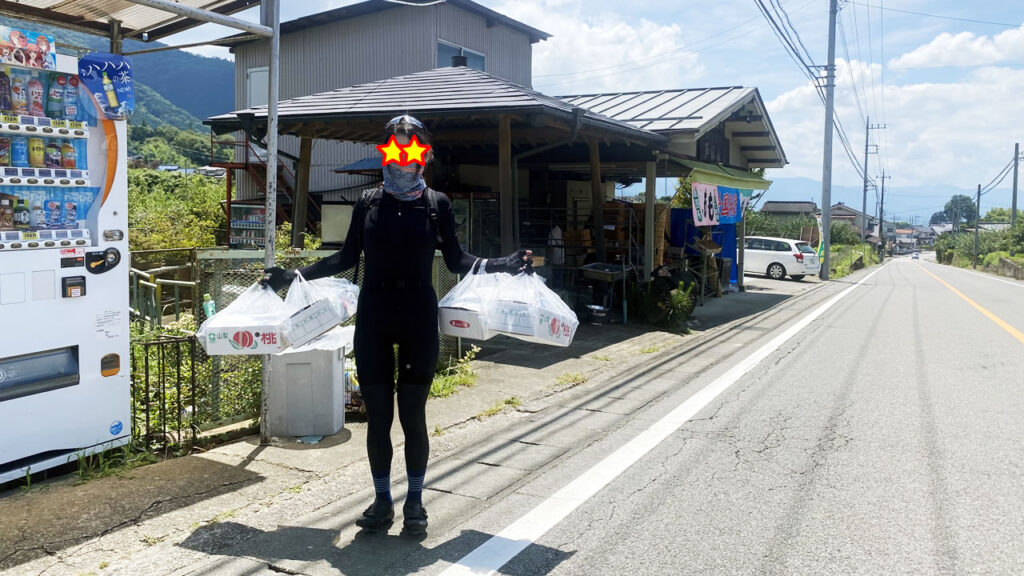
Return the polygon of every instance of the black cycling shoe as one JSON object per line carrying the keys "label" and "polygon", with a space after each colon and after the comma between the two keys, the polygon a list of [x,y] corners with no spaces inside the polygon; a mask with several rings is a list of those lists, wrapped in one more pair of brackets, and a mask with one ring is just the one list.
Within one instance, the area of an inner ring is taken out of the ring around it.
{"label": "black cycling shoe", "polygon": [[406,503],[403,508],[404,520],[403,524],[405,533],[412,535],[421,535],[425,534],[428,523],[427,518],[428,518],[426,510],[421,503]]}
{"label": "black cycling shoe", "polygon": [[382,499],[377,499],[364,511],[362,517],[356,520],[356,525],[361,528],[368,531],[376,531],[389,528],[392,525],[394,517],[394,509],[392,503]]}

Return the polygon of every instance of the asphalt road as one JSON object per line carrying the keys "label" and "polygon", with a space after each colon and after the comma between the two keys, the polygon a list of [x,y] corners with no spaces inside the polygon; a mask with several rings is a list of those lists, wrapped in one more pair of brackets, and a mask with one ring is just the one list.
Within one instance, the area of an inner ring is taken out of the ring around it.
{"label": "asphalt road", "polygon": [[[869,277],[867,272],[821,287],[763,326],[764,334],[704,372],[689,372],[685,361],[667,367],[646,381],[643,374],[623,384],[619,401],[641,407],[616,417],[613,403],[593,414],[610,419],[606,434],[555,459],[526,480],[491,499],[483,509],[430,538],[387,572],[456,573],[456,561],[528,513],[544,516],[560,507],[552,494],[588,474],[602,486],[500,568],[502,574],[1024,574],[1024,320],[1024,285],[907,258],[897,259]],[[608,482],[590,467],[626,444],[703,387],[719,380],[766,342],[859,279],[865,281],[770,354],[638,460]]]}

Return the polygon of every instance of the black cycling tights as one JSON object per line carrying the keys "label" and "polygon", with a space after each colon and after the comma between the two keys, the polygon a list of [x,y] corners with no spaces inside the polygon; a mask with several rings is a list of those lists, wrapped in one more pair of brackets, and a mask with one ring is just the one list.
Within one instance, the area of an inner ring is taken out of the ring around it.
{"label": "black cycling tights", "polygon": [[[362,397],[366,405],[368,417],[367,451],[372,473],[376,475],[390,471],[393,453],[390,432],[394,416],[394,393],[391,387],[382,385],[361,386]],[[397,390],[399,419],[405,436],[405,453],[407,470],[418,472],[425,471],[429,452],[429,444],[425,414],[425,405],[430,388],[429,384],[400,384]]]}
{"label": "black cycling tights", "polygon": [[[436,367],[438,352],[437,304],[432,288],[390,290],[367,288],[361,291],[354,346],[361,394],[366,405],[368,418],[367,449],[371,470],[376,476],[390,472],[393,452],[390,433],[394,416],[394,400],[396,387],[399,418],[405,436],[406,470],[419,474],[426,470],[429,450],[425,406]],[[396,344],[398,348],[396,370]]]}

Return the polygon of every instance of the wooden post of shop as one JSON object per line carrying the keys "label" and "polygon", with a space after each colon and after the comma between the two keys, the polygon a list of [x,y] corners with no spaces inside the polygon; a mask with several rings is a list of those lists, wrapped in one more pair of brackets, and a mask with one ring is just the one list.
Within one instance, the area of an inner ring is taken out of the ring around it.
{"label": "wooden post of shop", "polygon": [[592,138],[588,140],[590,161],[593,213],[592,211],[595,239],[596,255],[598,262],[606,262],[606,245],[604,235],[604,215],[603,211],[604,197],[604,192],[601,180],[601,165],[599,149],[599,139]]}
{"label": "wooden post of shop", "polygon": [[498,160],[499,180],[499,197],[501,248],[502,255],[510,254],[517,248],[514,243],[515,232],[514,228],[515,216],[514,211],[518,209],[515,204],[512,183],[511,118],[507,114],[499,117],[499,156]]}
{"label": "wooden post of shop", "polygon": [[656,162],[650,160],[646,165],[645,188],[645,211],[644,220],[645,224],[644,235],[644,250],[643,254],[644,264],[644,281],[651,281],[654,264],[655,242],[660,242],[660,239],[655,239],[656,177]]}
{"label": "wooden post of shop", "polygon": [[303,234],[306,228],[312,149],[312,137],[302,136],[300,142],[299,162],[295,195],[293,205],[293,216],[291,244],[292,248],[300,249],[304,247]]}

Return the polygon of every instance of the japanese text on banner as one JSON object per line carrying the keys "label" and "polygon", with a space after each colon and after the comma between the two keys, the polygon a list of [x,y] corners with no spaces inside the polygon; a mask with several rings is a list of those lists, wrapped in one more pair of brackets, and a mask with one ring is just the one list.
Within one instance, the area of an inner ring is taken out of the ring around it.
{"label": "japanese text on banner", "polygon": [[692,206],[694,222],[696,226],[713,226],[719,224],[719,208],[718,187],[714,185],[698,182],[692,182],[692,193],[693,199]]}

